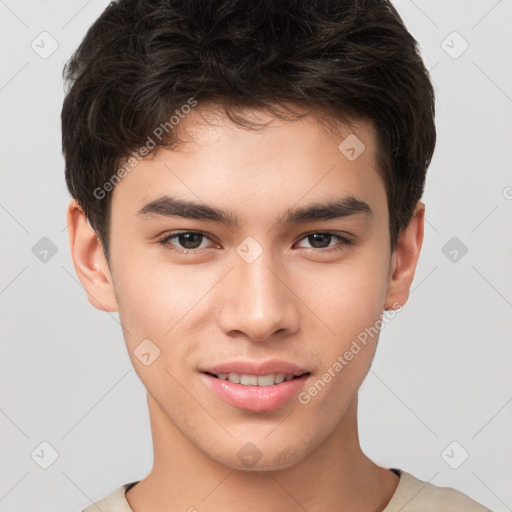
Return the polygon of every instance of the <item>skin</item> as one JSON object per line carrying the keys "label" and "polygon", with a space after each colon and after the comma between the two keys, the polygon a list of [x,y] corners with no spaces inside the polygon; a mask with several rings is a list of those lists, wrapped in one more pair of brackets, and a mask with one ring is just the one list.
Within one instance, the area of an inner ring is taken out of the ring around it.
{"label": "skin", "polygon": [[[319,379],[365,328],[375,325],[382,312],[406,304],[423,240],[424,206],[421,201],[391,254],[385,186],[376,168],[376,137],[372,123],[361,121],[350,127],[340,124],[339,134],[332,133],[311,116],[293,122],[273,119],[260,112],[247,112],[248,117],[271,123],[260,131],[243,129],[213,109],[200,112],[198,106],[178,125],[185,142],[175,150],[163,150],[143,160],[113,189],[109,267],[101,245],[74,199],[68,207],[69,240],[75,268],[92,305],[105,311],[118,311],[132,364],[146,388],[154,449],[154,463],[151,473],[125,495],[134,512],[205,511],[382,511],[397,488],[398,476],[372,462],[360,449],[357,422],[357,392],[370,367],[378,339],[377,335],[305,405],[294,399],[275,411],[247,412],[219,400],[205,385],[197,369],[226,361],[283,359],[307,368],[311,373],[305,389]],[[137,211],[163,192],[228,210],[238,215],[239,225],[230,228],[214,221],[158,216],[138,218]],[[286,209],[304,206],[312,202],[336,198],[349,193],[371,206],[373,216],[359,215],[281,227],[275,221]],[[178,238],[161,245],[158,240],[175,231],[205,231],[211,238],[196,239],[196,253],[181,255],[169,248],[184,249]],[[349,161],[337,148],[348,133],[355,133],[367,148],[355,161]],[[327,255],[324,250],[342,245],[333,237],[322,246],[307,236],[328,231],[350,236],[354,243]],[[262,246],[263,254],[249,264],[235,250],[250,235]],[[161,354],[147,367],[133,353],[142,340],[150,338]],[[236,453],[250,441],[262,455],[253,467],[244,467]]]}

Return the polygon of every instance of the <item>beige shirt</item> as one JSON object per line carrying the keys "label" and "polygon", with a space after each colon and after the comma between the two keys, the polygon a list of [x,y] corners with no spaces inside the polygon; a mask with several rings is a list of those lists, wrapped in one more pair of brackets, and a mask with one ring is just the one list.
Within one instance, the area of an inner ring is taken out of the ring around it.
{"label": "beige shirt", "polygon": [[[390,501],[382,512],[491,512],[489,509],[479,504],[461,492],[449,487],[439,487],[420,480],[409,473],[401,470],[392,470],[400,476],[400,481]],[[125,497],[125,491],[139,481],[122,485],[109,495],[83,510],[82,512],[99,512],[133,512]]]}

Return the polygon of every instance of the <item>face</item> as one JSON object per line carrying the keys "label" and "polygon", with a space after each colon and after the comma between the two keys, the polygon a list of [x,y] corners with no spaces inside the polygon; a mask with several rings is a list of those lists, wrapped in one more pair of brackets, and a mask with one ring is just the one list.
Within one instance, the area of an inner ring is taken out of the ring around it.
{"label": "face", "polygon": [[[378,336],[360,336],[376,325],[388,302],[391,260],[385,185],[376,168],[376,138],[371,124],[361,121],[350,128],[341,126],[339,135],[332,134],[311,117],[294,121],[278,121],[253,112],[258,121],[272,121],[260,131],[243,129],[211,111],[208,124],[193,111],[179,125],[187,141],[174,151],[166,150],[140,162],[115,188],[112,198],[110,251],[111,279],[129,354],[136,371],[154,401],[177,430],[202,452],[227,467],[238,468],[245,454],[258,459],[253,468],[280,469],[296,463],[322,443],[343,418],[371,364]],[[215,377],[207,373],[236,375]]]}

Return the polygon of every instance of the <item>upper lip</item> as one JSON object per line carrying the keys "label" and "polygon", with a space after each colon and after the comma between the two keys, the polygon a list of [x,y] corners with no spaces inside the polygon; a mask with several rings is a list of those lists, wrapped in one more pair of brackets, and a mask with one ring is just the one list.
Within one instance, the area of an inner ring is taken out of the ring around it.
{"label": "upper lip", "polygon": [[214,374],[223,374],[234,373],[259,376],[267,375],[273,373],[283,373],[286,375],[291,375],[298,376],[308,372],[307,369],[290,362],[275,359],[261,362],[247,361],[240,360],[218,364],[218,365],[206,367],[201,369],[202,372],[206,372]]}

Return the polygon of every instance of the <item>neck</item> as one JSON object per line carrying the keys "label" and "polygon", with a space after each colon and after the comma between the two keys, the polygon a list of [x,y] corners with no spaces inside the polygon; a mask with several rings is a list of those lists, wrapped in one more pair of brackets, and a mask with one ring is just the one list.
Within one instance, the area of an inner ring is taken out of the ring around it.
{"label": "neck", "polygon": [[285,510],[293,512],[333,510],[340,512],[356,510],[372,512],[382,511],[391,498],[398,484],[398,477],[390,471],[375,465],[361,450],[358,436],[357,419],[357,394],[333,431],[305,457],[296,464],[285,469],[262,471],[239,470],[224,466],[201,452],[180,432],[173,425],[152,397],[148,393],[148,402],[154,450],[154,461],[151,473],[126,493],[127,500],[134,512],[213,511],[233,511],[238,510],[275,512]]}

